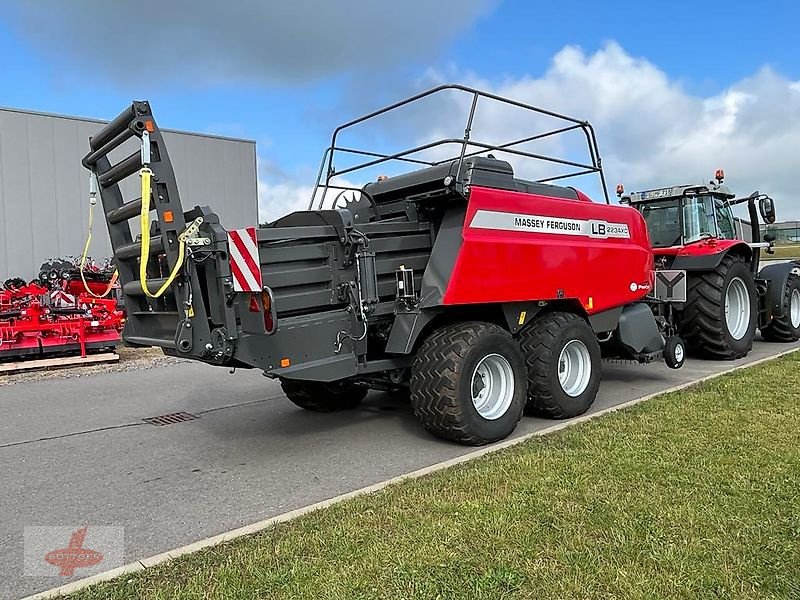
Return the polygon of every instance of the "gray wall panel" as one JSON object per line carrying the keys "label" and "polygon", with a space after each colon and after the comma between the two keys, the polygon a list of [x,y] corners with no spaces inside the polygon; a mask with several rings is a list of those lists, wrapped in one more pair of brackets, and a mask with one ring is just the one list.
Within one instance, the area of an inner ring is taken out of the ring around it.
{"label": "gray wall panel", "polygon": [[[33,255],[32,232],[33,226],[31,220],[28,127],[28,120],[13,117],[0,119],[1,142],[3,146],[2,153],[2,200],[4,204],[4,220],[3,229],[5,241],[6,264],[8,269],[26,268],[31,264]],[[24,271],[20,275],[26,277],[30,272]],[[8,275],[19,275],[16,271]]]}
{"label": "gray wall panel", "polygon": [[[88,173],[79,163],[88,148],[88,138],[100,129],[103,122],[4,109],[0,109],[0,247],[0,282],[11,275],[30,279],[37,274],[39,265],[48,258],[68,255],[79,256],[83,248],[88,222]],[[175,171],[184,209],[206,204],[216,210],[227,229],[258,224],[255,142],[180,132],[166,131],[164,136]],[[103,216],[99,207],[95,211],[95,228],[90,254],[97,259],[106,258],[111,252]],[[127,200],[138,197],[138,177],[134,176],[123,182],[123,193]],[[137,149],[136,141],[130,140],[111,156],[112,160],[119,160]],[[138,229],[134,218],[132,230]]]}

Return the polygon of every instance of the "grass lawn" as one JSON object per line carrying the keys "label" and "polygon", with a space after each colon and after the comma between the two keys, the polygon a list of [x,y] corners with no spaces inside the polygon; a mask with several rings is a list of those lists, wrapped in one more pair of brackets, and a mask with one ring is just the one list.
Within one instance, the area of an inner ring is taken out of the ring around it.
{"label": "grass lawn", "polygon": [[290,523],[74,594],[70,599],[141,598],[282,598],[465,598],[626,598],[800,598],[800,352],[779,360],[717,379],[688,391],[671,394],[449,470],[328,508]]}
{"label": "grass lawn", "polygon": [[796,245],[782,246],[776,246],[774,249],[774,254],[767,254],[766,252],[762,252],[761,256],[762,260],[781,259],[800,258],[800,244]]}

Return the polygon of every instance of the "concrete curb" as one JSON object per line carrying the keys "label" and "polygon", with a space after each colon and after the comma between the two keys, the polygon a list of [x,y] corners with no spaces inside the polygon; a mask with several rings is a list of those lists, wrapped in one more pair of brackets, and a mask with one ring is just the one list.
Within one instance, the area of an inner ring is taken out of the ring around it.
{"label": "concrete curb", "polygon": [[627,408],[662,395],[682,390],[736,371],[759,365],[799,351],[800,347],[730,368],[654,393],[566,421],[560,422],[550,427],[507,440],[401,475],[319,502],[214,536],[89,577],[26,597],[20,600],[41,600],[53,598],[76,592],[92,585],[146,569],[179,557],[241,537],[259,532],[276,525],[356,497],[376,492],[394,484],[419,478],[519,444],[533,438],[550,434],[619,410]]}

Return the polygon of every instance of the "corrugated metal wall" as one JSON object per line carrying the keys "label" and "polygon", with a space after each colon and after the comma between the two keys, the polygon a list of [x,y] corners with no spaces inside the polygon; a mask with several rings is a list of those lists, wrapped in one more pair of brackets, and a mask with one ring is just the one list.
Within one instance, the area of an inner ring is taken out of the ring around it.
{"label": "corrugated metal wall", "polygon": [[[88,150],[88,138],[102,127],[102,122],[4,109],[0,109],[0,282],[11,275],[30,279],[37,274],[41,263],[50,258],[81,254],[88,224],[88,173],[79,162]],[[211,206],[219,215],[225,228],[235,228],[258,224],[255,142],[177,132],[165,132],[165,139],[174,168],[184,210],[200,204]],[[99,207],[96,211],[91,256],[100,259],[110,255],[110,246],[103,216]],[[138,176],[125,181],[126,200],[137,197]],[[113,161],[132,152],[136,147],[135,140],[130,140],[111,157]]]}

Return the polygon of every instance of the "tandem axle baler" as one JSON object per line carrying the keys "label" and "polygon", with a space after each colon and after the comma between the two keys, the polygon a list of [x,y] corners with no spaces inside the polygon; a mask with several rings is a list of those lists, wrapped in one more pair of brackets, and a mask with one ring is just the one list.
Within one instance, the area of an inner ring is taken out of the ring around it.
{"label": "tandem axle baler", "polygon": [[[288,399],[309,410],[330,411],[356,406],[370,389],[409,390],[412,407],[424,426],[437,436],[468,444],[493,442],[509,435],[525,410],[560,418],[581,414],[591,405],[599,389],[601,357],[620,357],[646,362],[663,358],[674,368],[683,363],[683,347],[666,318],[656,318],[644,300],[653,293],[653,258],[644,219],[632,208],[595,203],[576,189],[516,177],[510,163],[492,154],[542,162],[571,170],[554,178],[602,172],[593,131],[588,123],[462,86],[441,86],[347,123],[336,130],[324,158],[309,210],[291,213],[263,227],[227,231],[211,209],[199,206],[184,212],[166,148],[147,102],[135,102],[89,141],[91,150],[83,162],[97,179],[128,312],[124,338],[129,344],[161,346],[169,354],[230,367],[258,368],[280,380]],[[336,137],[346,129],[435,94],[462,94],[470,100],[464,138],[447,138],[391,155],[339,147]],[[503,144],[486,144],[470,138],[478,104],[492,102],[558,121],[556,129]],[[530,152],[519,144],[570,131],[585,134],[589,158],[583,163]],[[398,162],[414,164],[417,170],[380,177],[358,188],[337,184],[337,176]],[[107,154],[131,138],[138,138],[142,149],[112,166]],[[124,199],[119,182],[138,173],[143,174],[141,198]],[[457,155],[443,160],[425,160],[420,153],[455,145]],[[343,153],[364,157],[366,162],[337,170],[333,159]],[[145,241],[135,235],[128,220],[137,217],[146,227]]]}

